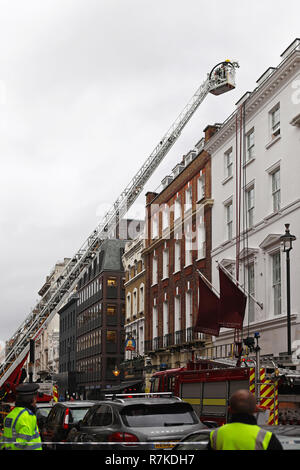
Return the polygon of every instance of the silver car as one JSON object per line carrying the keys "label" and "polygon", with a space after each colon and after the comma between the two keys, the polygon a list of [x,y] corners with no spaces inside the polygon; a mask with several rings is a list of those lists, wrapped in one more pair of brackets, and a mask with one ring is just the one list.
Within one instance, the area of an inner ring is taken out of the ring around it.
{"label": "silver car", "polygon": [[200,421],[190,404],[183,402],[180,398],[174,397],[147,396],[141,397],[124,397],[116,396],[98,403],[91,407],[82,421],[80,421],[68,436],[68,441],[72,443],[72,450],[93,449],[110,449],[114,448],[131,450],[154,449],[170,449],[187,434],[207,428]]}

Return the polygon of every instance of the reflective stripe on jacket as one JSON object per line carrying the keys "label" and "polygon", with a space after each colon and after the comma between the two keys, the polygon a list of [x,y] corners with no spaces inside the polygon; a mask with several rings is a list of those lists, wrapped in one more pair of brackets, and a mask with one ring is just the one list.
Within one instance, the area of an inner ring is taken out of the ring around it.
{"label": "reflective stripe on jacket", "polygon": [[234,422],[225,425],[211,432],[210,437],[211,448],[214,450],[267,450],[272,434],[271,432],[262,429],[256,425]]}
{"label": "reflective stripe on jacket", "polygon": [[42,450],[41,438],[37,424],[37,419],[35,414],[27,408],[19,407],[15,407],[6,417],[4,421],[4,427],[2,441],[2,449],[9,450]]}

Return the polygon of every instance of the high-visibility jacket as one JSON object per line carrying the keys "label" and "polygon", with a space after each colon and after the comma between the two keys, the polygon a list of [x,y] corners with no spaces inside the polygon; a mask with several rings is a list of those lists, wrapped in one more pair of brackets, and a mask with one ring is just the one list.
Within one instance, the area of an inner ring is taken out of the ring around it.
{"label": "high-visibility jacket", "polygon": [[23,407],[15,407],[6,417],[4,421],[4,426],[1,449],[6,450],[42,450],[41,439],[37,423],[37,416],[30,410]]}
{"label": "high-visibility jacket", "polygon": [[233,422],[225,425],[215,430],[210,433],[210,445],[213,450],[267,450],[272,434],[271,432],[264,430],[257,425],[247,424],[239,422]]}

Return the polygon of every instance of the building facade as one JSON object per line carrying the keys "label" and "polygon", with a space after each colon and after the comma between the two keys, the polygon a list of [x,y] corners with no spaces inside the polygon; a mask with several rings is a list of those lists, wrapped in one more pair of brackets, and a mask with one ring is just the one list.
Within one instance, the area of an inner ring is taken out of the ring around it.
{"label": "building facade", "polygon": [[100,390],[109,388],[120,383],[120,365],[124,356],[124,328],[125,306],[124,271],[122,261],[125,245],[125,241],[113,239],[107,239],[102,243],[100,251],[87,268],[84,275],[80,280],[77,287],[78,298],[77,309],[76,367],[77,375],[77,388],[81,397],[88,398],[99,398]]}
{"label": "building facade", "polygon": [[[43,378],[59,372],[59,316],[57,313],[51,321],[50,321],[45,330],[43,330],[35,342],[35,364],[34,377],[35,381],[39,377]],[[57,288],[60,281],[60,277],[66,266],[70,260],[69,258],[64,258],[64,260],[57,262],[47,277],[45,282],[38,293],[41,297],[40,304],[46,303]]]}
{"label": "building facade", "polygon": [[59,328],[59,373],[57,377],[59,394],[65,398],[76,396],[77,392],[76,375],[76,336],[77,338],[76,323],[78,294],[72,294],[66,303],[58,312],[60,321]]}
{"label": "building facade", "polygon": [[124,368],[124,380],[133,381],[138,381],[143,379],[144,373],[144,350],[145,318],[144,314],[145,298],[145,288],[146,276],[144,260],[142,253],[145,246],[145,237],[143,232],[135,239],[127,243],[125,247],[125,251],[122,259],[125,272],[125,353],[123,366]]}
{"label": "building facade", "polygon": [[210,338],[193,330],[197,318],[199,297],[198,288],[198,269],[209,279],[211,279],[211,263],[210,259],[211,241],[211,210],[213,203],[211,196],[211,166],[209,154],[203,150],[204,141],[209,139],[217,130],[217,126],[208,126],[205,130],[205,138],[198,143],[195,150],[188,153],[173,170],[173,174],[162,181],[162,189],[160,193],[146,193],[146,237],[144,253],[146,273],[145,310],[145,352],[154,369],[182,367],[189,361],[194,359]]}
{"label": "building facade", "polygon": [[[282,252],[280,238],[285,232],[285,224],[290,223],[290,232],[297,237],[291,252],[291,304],[292,348],[295,360],[299,354],[300,340],[300,293],[298,286],[300,271],[300,188],[299,184],[300,162],[300,42],[299,38],[285,50],[277,67],[268,69],[257,81],[257,86],[253,92],[246,93],[236,105],[236,109],[215,134],[205,145],[205,150],[211,155],[212,181],[212,196],[214,203],[212,210],[212,280],[215,288],[219,290],[217,263],[221,263],[247,290],[248,299],[242,337],[253,336],[254,332],[260,332],[261,354],[279,356],[287,352],[287,293],[286,254]],[[233,341],[233,331],[224,329],[215,341],[215,346]]]}

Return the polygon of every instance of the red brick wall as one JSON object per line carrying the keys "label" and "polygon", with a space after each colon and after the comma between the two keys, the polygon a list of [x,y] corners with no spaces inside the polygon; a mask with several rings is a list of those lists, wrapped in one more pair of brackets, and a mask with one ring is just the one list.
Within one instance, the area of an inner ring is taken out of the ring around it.
{"label": "red brick wall", "polygon": [[[181,271],[174,275],[174,233],[171,231],[170,240],[161,239],[151,240],[149,235],[144,253],[145,257],[146,278],[145,295],[145,341],[152,340],[152,310],[155,297],[158,308],[158,336],[163,336],[163,303],[166,293],[169,304],[169,332],[174,332],[174,300],[177,286],[181,299],[181,329],[185,328],[185,291],[189,280],[193,294],[193,325],[196,319],[198,306],[198,275],[195,269],[199,269],[211,281],[211,260],[210,256],[211,246],[211,204],[204,204],[204,213],[206,237],[206,259],[196,261],[197,253],[193,251],[193,264],[184,268],[184,251],[185,244],[183,235],[181,241]],[[201,169],[205,175],[205,201],[211,200],[211,170],[210,157],[206,152],[202,152],[199,156],[194,159],[170,185],[158,195],[154,193],[147,193],[146,197],[147,219],[148,234],[151,234],[151,212],[154,204],[160,206],[164,204],[172,205],[178,193],[184,203],[185,190],[191,182],[193,190],[193,210],[197,202],[197,182]],[[162,281],[162,272],[163,268],[162,253],[166,241],[169,249],[169,278]],[[158,258],[158,283],[152,287],[152,264],[154,249]],[[194,232],[196,228],[196,215],[194,211],[191,218]],[[162,226],[162,218],[160,213],[159,231]],[[171,217],[171,229],[173,225],[173,217]]]}

